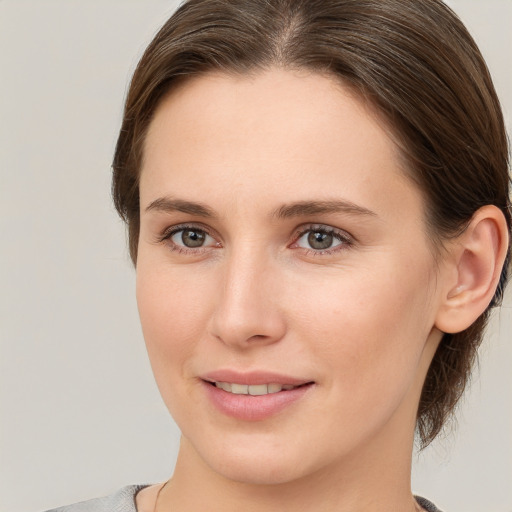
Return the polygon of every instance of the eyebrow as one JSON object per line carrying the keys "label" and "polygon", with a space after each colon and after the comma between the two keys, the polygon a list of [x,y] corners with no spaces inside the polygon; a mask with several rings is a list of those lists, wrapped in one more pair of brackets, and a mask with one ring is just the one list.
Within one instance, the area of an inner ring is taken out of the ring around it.
{"label": "eyebrow", "polygon": [[[364,216],[377,217],[376,213],[366,208],[346,200],[308,200],[282,205],[271,213],[271,217],[279,219],[286,219],[304,216],[337,213],[341,213]],[[176,211],[197,216],[208,218],[216,218],[216,214],[210,207],[198,202],[189,201],[167,197],[161,197],[151,202],[145,209],[146,212],[153,211],[159,211],[169,213]]]}
{"label": "eyebrow", "polygon": [[284,219],[303,216],[324,214],[337,213],[342,213],[365,216],[377,217],[376,213],[366,208],[346,200],[326,200],[322,201],[302,201],[282,206],[273,212],[272,216],[280,219]]}
{"label": "eyebrow", "polygon": [[196,216],[211,218],[215,217],[215,213],[212,209],[201,203],[165,197],[161,197],[151,202],[145,209],[146,212],[152,211],[171,212],[176,211],[189,214]]}

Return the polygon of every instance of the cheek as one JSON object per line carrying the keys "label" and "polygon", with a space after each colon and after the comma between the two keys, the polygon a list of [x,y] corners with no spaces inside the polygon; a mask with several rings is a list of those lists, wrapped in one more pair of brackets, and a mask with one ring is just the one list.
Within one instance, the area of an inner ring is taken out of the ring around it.
{"label": "cheek", "polygon": [[137,301],[143,333],[154,374],[161,391],[165,391],[161,385],[162,381],[174,381],[187,375],[187,364],[192,358],[198,342],[204,335],[204,320],[209,314],[208,294],[204,292],[201,282],[192,275],[181,273],[173,273],[158,266],[140,264],[137,269]]}
{"label": "cheek", "polygon": [[427,265],[416,264],[407,268],[403,261],[389,261],[364,272],[348,272],[342,277],[326,279],[296,299],[293,309],[303,314],[296,319],[302,325],[300,329],[316,349],[314,353],[329,367],[328,378],[332,379],[332,387],[347,395],[347,400],[360,400],[361,404],[372,405],[368,402],[379,402],[382,398],[382,391],[397,394],[402,393],[415,377],[425,343],[429,335],[433,323],[429,305],[429,287],[430,279]]}

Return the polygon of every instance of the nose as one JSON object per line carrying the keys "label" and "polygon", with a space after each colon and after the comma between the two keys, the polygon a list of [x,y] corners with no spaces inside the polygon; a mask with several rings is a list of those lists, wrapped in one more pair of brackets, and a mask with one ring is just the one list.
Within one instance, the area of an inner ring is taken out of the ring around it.
{"label": "nose", "polygon": [[267,255],[250,251],[244,251],[233,254],[223,262],[223,270],[221,274],[218,299],[210,320],[210,334],[227,345],[240,350],[274,343],[282,339],[286,331],[285,317],[280,299],[283,291],[277,264],[272,265]]}

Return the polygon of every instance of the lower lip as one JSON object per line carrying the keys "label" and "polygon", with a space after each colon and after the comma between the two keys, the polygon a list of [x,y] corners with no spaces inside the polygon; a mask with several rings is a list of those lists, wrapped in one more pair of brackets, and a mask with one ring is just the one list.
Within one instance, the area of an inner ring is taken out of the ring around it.
{"label": "lower lip", "polygon": [[234,394],[223,390],[207,382],[203,381],[206,392],[210,400],[218,410],[224,414],[241,420],[250,421],[259,421],[264,420],[273,416],[290,406],[299,400],[313,387],[313,383],[305,385],[289,390],[257,396]]}

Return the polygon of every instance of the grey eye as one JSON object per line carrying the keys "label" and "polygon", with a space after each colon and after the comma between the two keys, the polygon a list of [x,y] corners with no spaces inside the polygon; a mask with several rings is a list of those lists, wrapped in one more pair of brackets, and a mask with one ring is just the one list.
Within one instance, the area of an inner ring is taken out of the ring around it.
{"label": "grey eye", "polygon": [[178,231],[172,235],[171,240],[173,243],[179,246],[183,246],[189,248],[195,248],[202,247],[205,243],[209,237],[205,232],[197,229],[183,229]]}
{"label": "grey eye", "polygon": [[324,250],[329,248],[333,245],[334,238],[332,234],[323,232],[316,231],[316,232],[312,231],[308,234],[307,241],[311,248],[319,250]]}
{"label": "grey eye", "polygon": [[324,229],[320,229],[311,229],[303,233],[297,241],[296,245],[302,248],[311,250],[322,251],[331,249],[343,244],[347,244],[348,242],[343,235],[337,233],[337,232]]}
{"label": "grey eye", "polygon": [[189,247],[199,247],[203,245],[205,241],[205,233],[198,231],[184,230],[181,237],[183,244]]}

